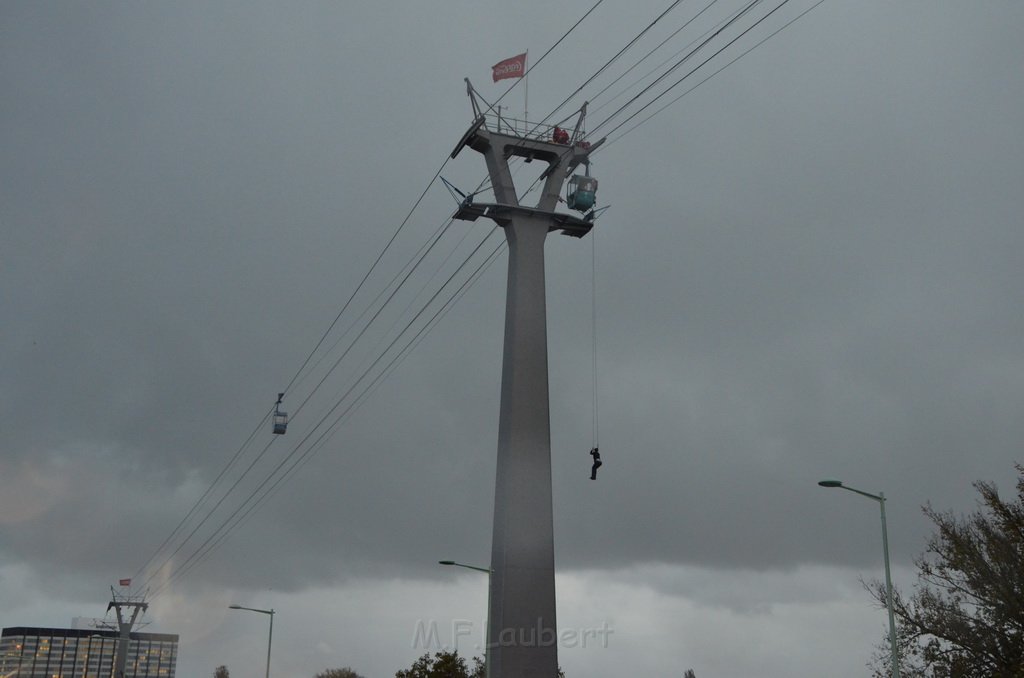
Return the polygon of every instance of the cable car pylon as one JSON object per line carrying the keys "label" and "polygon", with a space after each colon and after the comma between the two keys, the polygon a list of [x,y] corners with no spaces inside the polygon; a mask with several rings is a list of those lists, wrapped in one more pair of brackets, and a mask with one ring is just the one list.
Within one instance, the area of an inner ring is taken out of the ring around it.
{"label": "cable car pylon", "polygon": [[[471,221],[485,216],[505,229],[509,257],[491,566],[487,648],[487,669],[489,678],[514,678],[558,675],[557,645],[546,320],[544,244],[548,232],[557,231],[580,238],[590,232],[595,220],[555,212],[564,182],[580,164],[588,164],[589,154],[605,140],[590,143],[583,137],[584,103],[571,136],[558,126],[527,125],[525,134],[498,124],[492,106],[483,111],[469,79],[465,79],[475,119],[450,156],[454,159],[466,146],[484,156],[495,198],[495,203],[462,202],[453,217]],[[511,157],[548,164],[538,179],[543,182],[540,198],[534,206],[521,205],[508,164]],[[596,180],[572,183],[576,210],[592,210]]]}

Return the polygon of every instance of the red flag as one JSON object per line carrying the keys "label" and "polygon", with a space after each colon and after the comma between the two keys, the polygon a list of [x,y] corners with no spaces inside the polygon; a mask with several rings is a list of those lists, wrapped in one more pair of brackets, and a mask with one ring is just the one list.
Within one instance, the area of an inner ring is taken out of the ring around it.
{"label": "red flag", "polygon": [[503,79],[512,78],[522,78],[525,74],[527,53],[523,53],[504,60],[493,66],[493,71],[492,75],[494,83]]}
{"label": "red flag", "polygon": [[127,587],[131,585],[131,578],[125,578],[123,579],[119,579],[119,586],[123,587]]}

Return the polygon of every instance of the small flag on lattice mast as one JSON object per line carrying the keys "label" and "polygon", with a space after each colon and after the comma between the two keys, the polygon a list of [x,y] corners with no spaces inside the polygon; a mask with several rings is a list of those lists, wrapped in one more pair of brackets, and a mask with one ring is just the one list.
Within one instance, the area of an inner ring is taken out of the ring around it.
{"label": "small flag on lattice mast", "polygon": [[124,587],[130,587],[131,585],[131,578],[121,578],[123,579],[119,579],[119,586]]}

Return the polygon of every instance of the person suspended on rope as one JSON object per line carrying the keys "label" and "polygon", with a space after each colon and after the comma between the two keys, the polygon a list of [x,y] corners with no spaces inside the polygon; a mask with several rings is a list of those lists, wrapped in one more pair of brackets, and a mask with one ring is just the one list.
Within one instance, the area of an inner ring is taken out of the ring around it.
{"label": "person suspended on rope", "polygon": [[596,480],[597,471],[602,465],[600,454],[597,447],[594,447],[589,453],[593,458],[593,462],[592,466],[590,480]]}

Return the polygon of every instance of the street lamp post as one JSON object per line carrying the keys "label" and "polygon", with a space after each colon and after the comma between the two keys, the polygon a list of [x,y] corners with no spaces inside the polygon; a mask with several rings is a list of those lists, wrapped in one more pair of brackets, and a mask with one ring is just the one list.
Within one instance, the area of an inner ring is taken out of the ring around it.
{"label": "street lamp post", "polygon": [[[491,602],[490,583],[490,576],[493,572],[491,569],[460,563],[450,560],[442,560],[438,563],[442,565],[460,567],[488,574],[488,596],[487,625],[490,621],[490,606]],[[485,639],[484,654],[486,675],[489,677],[491,672],[489,657],[489,629],[485,629]]]}
{"label": "street lamp post", "polygon": [[229,609],[252,611],[268,615],[270,618],[270,627],[268,641],[266,672],[266,678],[270,678],[270,666],[273,626],[273,616],[275,613],[274,609],[267,610],[245,607],[233,604],[229,605]]}
{"label": "street lamp post", "polygon": [[486,573],[490,575],[492,571],[490,569],[481,567],[464,564],[449,560],[440,560],[439,564],[451,566],[464,567],[462,568],[470,569]]}
{"label": "street lamp post", "polygon": [[885,507],[886,498],[882,492],[877,495],[862,491],[845,485],[840,480],[821,480],[818,484],[823,487],[844,489],[874,500],[878,502],[880,507],[885,575],[887,606],[889,623],[891,654],[891,672],[892,678],[900,678],[893,601],[893,595]]}

